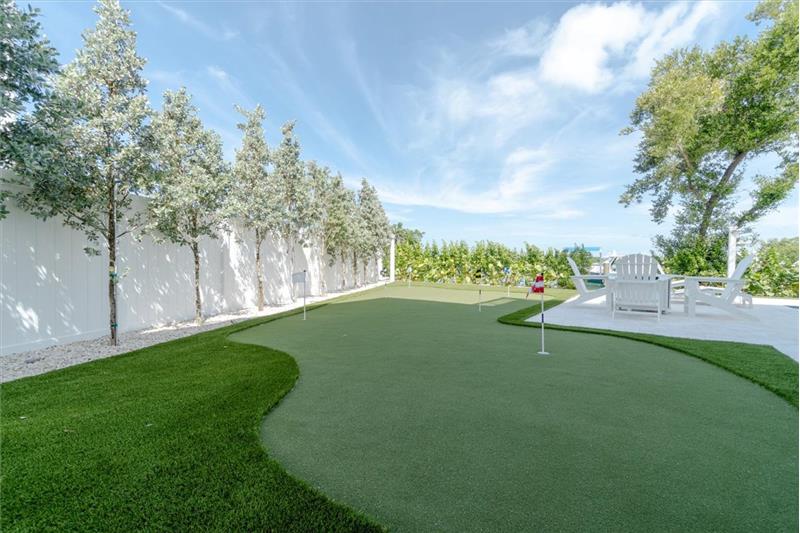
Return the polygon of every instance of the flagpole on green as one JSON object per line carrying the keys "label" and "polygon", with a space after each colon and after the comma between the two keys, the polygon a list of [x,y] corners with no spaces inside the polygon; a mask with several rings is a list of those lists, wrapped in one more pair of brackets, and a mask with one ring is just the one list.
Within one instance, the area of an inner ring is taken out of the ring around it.
{"label": "flagpole on green", "polygon": [[545,327],[544,302],[544,286],[543,273],[536,277],[535,284],[534,284],[540,294],[541,311],[540,315],[541,319],[540,323],[541,325],[541,332],[540,336],[541,342],[541,350],[537,353],[540,355],[549,355],[549,352],[545,351],[544,331]]}

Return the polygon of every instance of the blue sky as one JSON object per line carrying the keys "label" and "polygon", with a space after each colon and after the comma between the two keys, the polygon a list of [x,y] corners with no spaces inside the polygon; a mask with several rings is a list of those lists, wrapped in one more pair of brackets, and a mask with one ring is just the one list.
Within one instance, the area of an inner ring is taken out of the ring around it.
{"label": "blue sky", "polygon": [[[621,252],[648,251],[653,234],[670,230],[650,222],[646,205],[625,209],[616,201],[625,184],[633,180],[632,162],[638,138],[620,135],[637,95],[645,88],[653,61],[674,47],[697,44],[706,47],[739,34],[755,35],[756,28],[744,18],[754,4],[742,2],[718,3],[386,3],[376,4],[315,3],[127,2],[138,37],[138,52],[149,60],[145,70],[154,107],[159,107],[163,90],[187,86],[207,125],[221,133],[229,159],[239,143],[235,105],[266,107],[268,140],[277,143],[283,121],[296,120],[305,159],[314,159],[339,171],[354,188],[363,175],[376,185],[391,219],[425,231],[428,239],[496,240],[517,247],[525,241],[544,247],[583,243]],[[80,31],[94,25],[93,3],[39,2],[44,30],[67,63],[81,44]],[[759,224],[756,231],[764,238],[798,235],[798,199],[796,191],[783,207]],[[749,171],[772,166],[770,161],[755,161]]]}

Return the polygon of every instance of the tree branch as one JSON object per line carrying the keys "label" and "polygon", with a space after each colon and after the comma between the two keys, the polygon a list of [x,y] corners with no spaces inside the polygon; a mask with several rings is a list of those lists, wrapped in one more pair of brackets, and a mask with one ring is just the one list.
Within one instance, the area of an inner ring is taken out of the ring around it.
{"label": "tree branch", "polygon": [[698,232],[700,238],[705,240],[710,224],[714,209],[722,198],[722,192],[724,188],[730,180],[736,169],[746,156],[746,152],[737,152],[731,162],[726,169],[722,176],[716,184],[704,210]]}

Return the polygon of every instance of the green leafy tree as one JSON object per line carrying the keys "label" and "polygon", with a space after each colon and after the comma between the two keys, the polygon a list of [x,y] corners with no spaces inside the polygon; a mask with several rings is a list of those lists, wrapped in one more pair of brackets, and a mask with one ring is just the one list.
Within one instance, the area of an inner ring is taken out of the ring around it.
{"label": "green leafy tree", "polygon": [[755,262],[748,271],[747,277],[749,282],[746,291],[758,295],[797,298],[799,294],[798,289],[799,274],[798,255],[798,237],[783,239],[778,239],[765,242],[758,251]]}
{"label": "green leafy tree", "polygon": [[216,238],[224,219],[223,209],[230,186],[228,168],[223,159],[222,143],[218,133],[205,129],[184,87],[176,92],[166,91],[163,96],[163,109],[153,120],[153,133],[158,154],[157,167],[160,177],[158,190],[148,205],[152,225],[159,234],[171,242],[189,248],[192,254],[194,264],[195,318],[199,324],[203,319],[200,278],[200,240],[204,237]]}
{"label": "green leafy tree", "polygon": [[[57,54],[47,39],[41,35],[41,27],[37,19],[40,10],[29,7],[25,10],[19,9],[13,0],[0,0],[0,168],[34,168],[42,157],[46,157],[53,144],[50,133],[34,120],[35,111],[49,98],[51,91],[50,79],[58,70]],[[9,191],[0,190],[0,220],[8,215],[4,200],[10,195]],[[9,176],[6,181],[17,181]]]}
{"label": "green leafy tree", "polygon": [[277,226],[281,211],[272,192],[268,167],[270,163],[270,152],[264,136],[263,123],[265,112],[259,104],[253,111],[249,111],[237,106],[237,110],[245,117],[245,121],[236,125],[242,132],[242,146],[236,150],[232,176],[232,188],[227,208],[228,216],[240,220],[246,228],[254,232],[257,289],[257,304],[259,311],[265,307],[265,299],[261,249],[264,240]]}
{"label": "green leafy tree", "polygon": [[98,18],[97,26],[83,33],[84,45],[56,79],[52,97],[38,110],[33,119],[51,131],[50,137],[58,140],[57,149],[48,150],[33,164],[20,165],[15,169],[28,189],[15,199],[20,206],[41,219],[60,215],[64,224],[84,232],[90,243],[85,252],[96,255],[101,242],[108,255],[108,294],[111,343],[117,344],[117,245],[120,238],[139,229],[144,221],[143,212],[131,210],[133,195],[149,189],[152,176],[152,145],[148,124],[151,112],[146,94],[146,80],[141,76],[145,60],[136,54],[136,33],[131,29],[129,15],[116,0],[101,0],[95,8]]}
{"label": "green leafy tree", "polygon": [[[583,271],[587,271],[593,260],[591,254],[581,245],[568,252],[550,249],[544,251],[526,242],[522,250],[511,249],[500,243],[489,241],[481,241],[470,247],[466,242],[421,243],[414,240],[406,240],[397,245],[396,265],[401,277],[405,277],[410,266],[412,280],[440,283],[478,283],[494,285],[517,284],[526,284],[532,281],[538,273],[543,273],[547,284],[554,287],[573,287],[570,277],[573,273],[566,258],[572,257]],[[511,274],[508,278],[504,271],[505,266],[511,267]]]}
{"label": "green leafy tree", "polygon": [[404,242],[421,242],[425,233],[417,229],[405,228],[401,222],[396,223],[391,225],[391,232],[395,237],[397,245]]}
{"label": "green leafy tree", "polygon": [[[798,0],[767,0],[759,5],[750,17],[753,22],[767,25],[755,41],[741,37],[707,52],[697,48],[676,50],[657,63],[648,88],[637,100],[631,116],[631,126],[622,133],[640,132],[642,136],[634,167],[640,177],[627,187],[620,200],[626,207],[652,194],[651,216],[657,223],[664,221],[671,205],[681,207],[673,234],[655,241],[662,254],[682,248],[711,253],[716,248],[708,243],[730,227],[744,228],[780,204],[797,184],[798,60]],[[780,162],[773,175],[756,175],[752,181],[751,206],[738,212],[735,200],[745,181],[745,167],[748,162],[765,154],[774,154]]]}

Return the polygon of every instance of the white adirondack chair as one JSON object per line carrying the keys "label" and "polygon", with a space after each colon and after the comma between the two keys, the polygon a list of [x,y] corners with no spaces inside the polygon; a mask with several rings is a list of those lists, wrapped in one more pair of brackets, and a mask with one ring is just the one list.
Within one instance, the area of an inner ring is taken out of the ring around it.
{"label": "white adirondack chair", "polygon": [[610,294],[607,286],[597,289],[590,290],[586,285],[586,281],[593,279],[603,280],[607,277],[603,275],[582,275],[577,265],[572,258],[568,257],[567,260],[573,271],[574,275],[570,277],[576,288],[579,294],[578,298],[572,301],[573,304],[583,303]]}
{"label": "white adirondack chair", "polygon": [[749,255],[739,262],[730,278],[693,276],[687,277],[685,310],[689,315],[694,315],[695,304],[704,304],[718,308],[739,316],[751,318],[749,314],[745,313],[735,306],[736,300],[740,299],[745,307],[753,307],[752,296],[742,291],[748,281],[742,277],[755,259],[755,255]]}
{"label": "white adirondack chair", "polygon": [[615,263],[616,275],[611,283],[612,311],[612,318],[615,318],[617,311],[630,312],[647,312],[651,314],[654,310],[659,322],[662,311],[666,310],[668,302],[668,280],[663,277],[662,269],[656,260],[649,255],[639,254],[632,254],[618,258]]}
{"label": "white adirondack chair", "polygon": [[657,261],[651,256],[643,254],[632,254],[620,257],[613,263],[616,268],[616,279],[628,280],[656,281],[663,275],[663,270]]}
{"label": "white adirondack chair", "polygon": [[725,281],[723,287],[715,286],[706,286],[700,285],[699,290],[704,294],[715,296],[726,302],[735,303],[739,298],[745,307],[752,307],[753,303],[752,296],[744,292],[743,289],[747,282],[743,277],[745,272],[755,260],[755,255],[749,255],[740,261],[736,267],[730,278]]}

